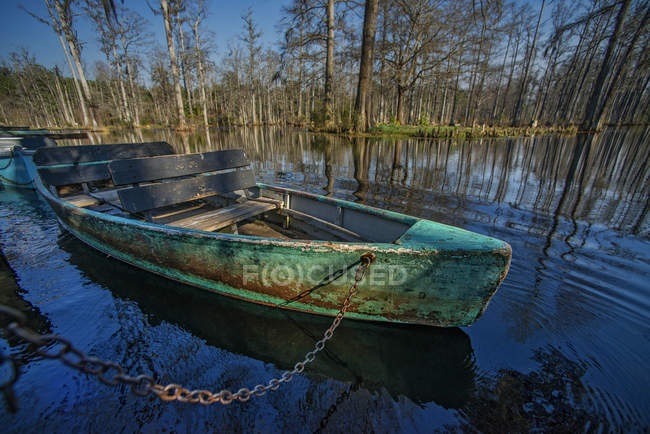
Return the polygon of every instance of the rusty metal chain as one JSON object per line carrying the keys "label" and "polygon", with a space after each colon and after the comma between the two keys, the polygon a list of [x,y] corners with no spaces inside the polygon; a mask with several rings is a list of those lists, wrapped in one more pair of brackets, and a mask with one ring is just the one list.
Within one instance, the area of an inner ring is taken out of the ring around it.
{"label": "rusty metal chain", "polygon": [[[290,382],[295,375],[303,372],[306,365],[314,361],[316,354],[323,350],[327,341],[333,337],[334,332],[339,325],[368,269],[375,259],[375,254],[368,252],[361,256],[354,280],[340,309],[321,340],[317,341],[312,351],[308,352],[303,360],[295,364],[292,370],[285,371],[280,377],[271,379],[267,384],[259,384],[252,388],[241,388],[235,393],[226,389],[216,392],[201,389],[191,390],[174,383],[163,386],[157,383],[153,377],[148,375],[131,376],[125,373],[123,368],[116,363],[89,356],[76,348],[67,339],[54,335],[40,335],[25,327],[26,317],[20,312],[0,304],[0,315],[10,318],[10,323],[4,328],[14,335],[33,345],[37,354],[50,359],[58,359],[68,366],[90,375],[95,376],[103,383],[109,385],[124,384],[130,386],[132,392],[143,397],[150,393],[154,394],[164,401],[178,401],[208,405],[214,403],[229,404],[236,400],[245,402],[254,396],[263,396],[267,392],[277,390],[281,384]],[[7,357],[0,353],[0,367],[5,363],[11,364],[11,373],[8,379],[0,386],[10,410],[15,411],[17,404],[12,388],[19,376],[18,362],[11,356]]]}

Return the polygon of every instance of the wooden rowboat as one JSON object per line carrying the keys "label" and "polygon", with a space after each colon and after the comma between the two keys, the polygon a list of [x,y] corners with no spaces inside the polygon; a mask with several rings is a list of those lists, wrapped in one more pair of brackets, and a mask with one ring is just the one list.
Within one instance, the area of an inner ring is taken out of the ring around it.
{"label": "wooden rowboat", "polygon": [[419,218],[282,187],[256,183],[243,150],[231,150],[177,156],[166,142],[155,143],[41,148],[33,155],[39,174],[34,181],[36,188],[53,209],[62,225],[80,240],[113,257],[148,271],[210,291],[260,304],[324,315],[335,315],[346,296],[362,254],[372,252],[377,258],[352,301],[346,317],[365,320],[444,326],[470,325],[478,319],[507,273],[511,255],[510,246],[503,241]]}

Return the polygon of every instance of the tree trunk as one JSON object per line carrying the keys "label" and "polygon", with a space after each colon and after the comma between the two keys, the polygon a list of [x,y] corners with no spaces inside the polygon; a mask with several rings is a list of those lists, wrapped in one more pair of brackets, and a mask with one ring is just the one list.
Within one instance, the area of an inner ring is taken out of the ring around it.
{"label": "tree trunk", "polygon": [[334,53],[334,0],[327,0],[327,34],[326,57],[324,94],[325,114],[325,128],[334,128],[333,94],[333,83]]}
{"label": "tree trunk", "polygon": [[124,58],[126,69],[127,79],[128,79],[131,97],[131,104],[133,119],[136,126],[140,126],[140,121],[139,104],[137,96],[137,90],[135,84],[134,75],[131,67],[131,63],[128,54],[127,47],[123,29],[120,23],[120,37],[121,43],[125,58]]}
{"label": "tree trunk", "polygon": [[129,105],[123,78],[122,77],[122,65],[117,53],[116,47],[114,41],[112,41],[112,49],[114,60],[116,66],[115,71],[119,87],[119,90],[121,98],[122,111],[124,114],[124,120],[130,125],[132,125],[132,119]]}
{"label": "tree trunk", "polygon": [[209,147],[211,147],[211,143],[210,136],[208,131],[209,127],[208,119],[207,102],[205,87],[205,78],[203,66],[201,49],[200,44],[199,29],[198,29],[200,21],[198,16],[192,28],[193,28],[195,39],[195,47],[197,58],[198,74],[202,107],[203,115],[203,123],[206,130],[206,139]]}
{"label": "tree trunk", "polygon": [[[539,109],[536,113],[536,119],[542,120],[546,119],[544,115],[550,89],[551,83],[555,75],[555,70],[557,66],[557,62],[559,54],[559,49],[554,49],[554,54],[548,79],[543,95]],[[540,95],[542,92],[542,88],[540,85]]]}
{"label": "tree trunk", "polygon": [[612,65],[611,62],[615,47],[616,47],[631,0],[625,0],[621,6],[616,19],[615,29],[609,39],[605,55],[598,75],[595,81],[588,101],[586,107],[586,113],[581,128],[583,130],[594,130],[598,128],[598,121],[597,117],[602,112],[599,106],[602,90]]}
{"label": "tree trunk", "polygon": [[67,125],[72,125],[76,126],[76,123],[66,103],[66,100],[62,90],[62,86],[60,82],[60,77],[59,73],[58,68],[55,68],[55,84],[61,108],[65,121]]}
{"label": "tree trunk", "polygon": [[355,108],[356,123],[355,128],[356,131],[363,131],[367,130],[369,126],[367,108],[371,93],[372,75],[374,56],[374,45],[377,21],[378,7],[378,0],[366,0],[361,54],[359,78]]}
{"label": "tree trunk", "polygon": [[97,124],[92,108],[92,103],[91,93],[84,72],[80,57],[80,52],[77,43],[76,37],[69,24],[71,19],[68,15],[68,12],[60,0],[54,0],[53,2],[59,18],[59,22],[68,44],[69,49],[77,71],[83,92],[83,96],[87,105],[91,108],[89,111],[89,117],[93,127],[96,128]]}
{"label": "tree trunk", "polygon": [[397,87],[397,120],[400,126],[401,125],[405,125],[404,112],[404,107],[403,109],[404,101],[404,95],[405,89],[403,86],[399,85]]}
{"label": "tree trunk", "polygon": [[529,75],[530,66],[535,56],[535,51],[536,41],[538,33],[545,4],[545,0],[542,0],[540,11],[532,43],[531,49],[526,61],[523,79],[521,85],[514,112],[512,122],[512,126],[517,126],[519,123],[519,118],[524,97],[524,95],[527,91],[528,73]]}
{"label": "tree trunk", "polygon": [[512,29],[509,33],[508,41],[501,68],[500,67],[499,77],[497,82],[496,93],[494,100],[491,117],[491,121],[496,121],[496,115],[498,103],[501,87],[501,83],[505,69],[512,38]]}
{"label": "tree trunk", "polygon": [[[611,98],[612,92],[619,78],[621,72],[625,67],[638,40],[648,22],[650,12],[650,8],[647,8],[643,18],[632,39],[628,44],[627,48],[615,70],[612,75],[609,86],[607,88],[601,103],[596,110],[592,124],[596,130],[600,130],[604,121],[603,114]],[[622,7],[626,7],[625,3]],[[617,26],[618,24],[618,17],[617,19]]]}
{"label": "tree trunk", "polygon": [[174,45],[171,19],[168,0],[160,0],[161,7],[164,23],[167,43],[174,85],[174,91],[178,117],[179,126],[182,130],[186,127],[186,123],[180,81],[180,74]]}
{"label": "tree trunk", "polygon": [[189,111],[190,123],[193,123],[193,107],[191,91],[191,84],[188,84],[187,62],[186,61],[187,58],[184,41],[184,37],[181,20],[177,11],[176,16],[176,21],[178,29],[179,46],[180,50],[179,57],[181,68],[181,75],[183,83],[185,88],[187,101],[188,101]]}
{"label": "tree trunk", "polygon": [[83,119],[83,124],[86,126],[90,125],[90,119],[88,113],[88,111],[77,76],[74,65],[69,54],[67,44],[64,38],[63,32],[60,21],[56,18],[52,4],[47,0],[43,0],[50,16],[54,31],[57,35],[65,55],[67,61],[70,68],[73,80],[79,101]]}
{"label": "tree trunk", "polygon": [[482,19],[481,32],[479,46],[477,51],[476,60],[471,76],[472,76],[469,95],[466,107],[465,118],[465,125],[467,125],[470,120],[470,113],[471,115],[471,121],[469,125],[472,126],[474,117],[472,104],[475,94],[475,88],[480,62],[485,40],[485,32],[487,25],[485,12],[481,2],[481,9]]}
{"label": "tree trunk", "polygon": [[508,96],[509,95],[513,77],[515,68],[516,60],[518,56],[518,51],[520,43],[520,35],[518,34],[516,38],[515,49],[512,59],[510,67],[510,71],[508,77],[506,88],[503,95],[503,100],[501,108],[499,115],[499,122],[503,117],[503,116],[507,102]]}
{"label": "tree trunk", "polygon": [[449,120],[450,118],[450,124],[455,124],[455,116],[457,104],[457,97],[459,86],[459,81],[461,73],[462,59],[461,53],[462,51],[462,45],[460,51],[459,49],[458,68],[457,66],[455,85],[454,89],[452,107],[450,113]]}

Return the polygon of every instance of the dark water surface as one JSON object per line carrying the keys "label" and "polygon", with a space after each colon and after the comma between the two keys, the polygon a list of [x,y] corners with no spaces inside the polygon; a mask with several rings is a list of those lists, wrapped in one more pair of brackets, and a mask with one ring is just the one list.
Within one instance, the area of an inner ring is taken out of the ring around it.
{"label": "dark water surface", "polygon": [[[1,349],[18,355],[23,372],[15,388],[21,405],[15,416],[2,409],[0,426],[11,432],[233,431],[312,432],[325,425],[325,431],[376,432],[451,430],[516,431],[535,429],[570,431],[642,431],[650,425],[650,225],[648,217],[650,130],[609,131],[597,136],[480,140],[467,142],[410,140],[348,140],[279,129],[239,130],[212,133],[210,146],[203,135],[181,135],[164,130],[92,137],[95,142],[167,140],[181,153],[238,147],[245,148],[259,179],[439,221],[503,239],[513,246],[511,271],[482,318],[473,327],[445,329],[383,325],[344,321],[324,353],[301,375],[277,391],[243,404],[200,406],[136,397],[123,387],[109,387],[51,360],[43,360],[18,342],[0,340]],[[329,324],[329,319],[271,309],[237,301],[173,283],[105,257],[62,231],[50,209],[33,193],[0,189],[0,246],[7,261],[0,262],[0,302],[27,312],[32,328],[65,336],[89,354],[118,362],[132,374],[150,373],[164,383],[173,382],[194,388],[251,387],[281,373],[303,357]]]}

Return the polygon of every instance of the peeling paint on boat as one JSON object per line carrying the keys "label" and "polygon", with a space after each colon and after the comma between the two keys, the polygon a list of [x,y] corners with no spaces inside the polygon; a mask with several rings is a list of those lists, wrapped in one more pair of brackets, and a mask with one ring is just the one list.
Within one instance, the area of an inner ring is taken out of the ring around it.
{"label": "peeling paint on boat", "polygon": [[[261,304],[325,315],[335,315],[346,295],[361,254],[371,250],[378,257],[372,268],[399,267],[407,277],[402,286],[372,283],[367,279],[362,282],[346,316],[355,319],[444,326],[469,326],[481,316],[506,274],[510,263],[511,249],[505,242],[450,226],[358,204],[258,183],[259,188],[291,193],[404,222],[411,226],[396,243],[366,243],[284,240],[200,231],[166,226],[114,216],[74,206],[51,194],[37,177],[35,181],[37,189],[54,210],[63,226],[80,240],[117,259],[168,278],[221,294]],[[244,276],[244,266],[267,267],[272,270],[289,265],[296,267],[347,270],[347,279],[340,277],[317,290],[300,276],[293,276],[281,285],[264,283],[264,276]]]}

